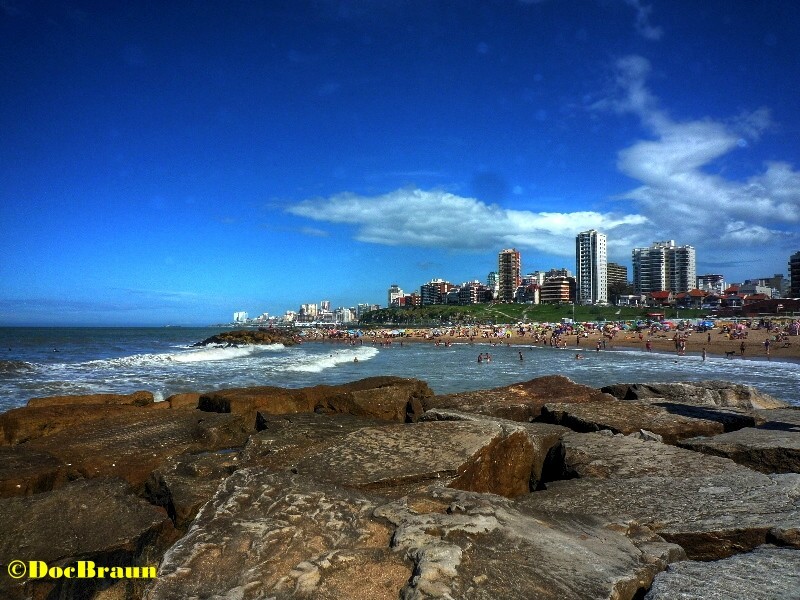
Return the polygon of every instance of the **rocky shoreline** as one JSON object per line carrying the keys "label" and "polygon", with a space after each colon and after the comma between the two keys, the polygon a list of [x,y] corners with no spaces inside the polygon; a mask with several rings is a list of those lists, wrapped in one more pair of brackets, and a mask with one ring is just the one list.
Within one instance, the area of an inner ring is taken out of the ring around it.
{"label": "rocky shoreline", "polygon": [[195,347],[201,347],[211,345],[231,346],[248,345],[262,345],[281,344],[285,346],[294,346],[302,341],[295,330],[259,328],[258,329],[250,329],[226,331],[215,335],[192,345]]}
{"label": "rocky shoreline", "polygon": [[[800,411],[747,386],[722,382],[622,384],[597,390],[558,375],[494,389],[436,396],[424,381],[379,376],[342,385],[295,389],[256,387],[177,395],[158,403],[149,392],[35,399],[0,416],[0,597],[14,599],[160,600],[177,598],[407,598],[605,598],[619,600],[676,598],[800,598]],[[101,567],[157,567],[157,578],[12,578],[13,561],[38,561],[63,569],[88,561]]]}

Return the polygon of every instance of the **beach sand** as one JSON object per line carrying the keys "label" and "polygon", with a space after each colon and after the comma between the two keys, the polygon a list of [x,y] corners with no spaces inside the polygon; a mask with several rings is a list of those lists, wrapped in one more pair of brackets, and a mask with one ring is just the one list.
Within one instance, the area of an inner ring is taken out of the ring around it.
{"label": "beach sand", "polygon": [[[731,359],[786,359],[800,361],[800,336],[789,336],[788,342],[774,342],[775,334],[763,329],[747,330],[747,339],[732,339],[718,327],[709,332],[691,332],[686,339],[685,354],[700,355],[704,347],[708,355],[725,356],[732,352]],[[675,353],[674,331],[660,332],[650,335],[646,332],[642,332],[642,340],[637,332],[618,331],[612,341],[606,337],[606,349],[623,348],[637,348],[646,353],[646,341],[650,338],[652,351]],[[404,342],[441,343],[465,343],[470,339],[463,336],[440,335],[435,338],[431,337],[431,330],[421,329],[410,335],[392,339],[394,343]],[[576,344],[577,335],[564,335],[561,339],[567,343],[567,347],[583,353],[594,351],[598,341],[604,339],[599,331],[591,331]],[[528,333],[523,336],[513,331],[510,337],[474,337],[474,343],[493,343],[515,345],[532,345],[532,339]],[[767,355],[764,343],[770,337],[769,358]],[[743,340],[745,345],[744,353],[740,352]],[[377,339],[382,339],[379,331]],[[677,334],[684,335],[682,331]]]}

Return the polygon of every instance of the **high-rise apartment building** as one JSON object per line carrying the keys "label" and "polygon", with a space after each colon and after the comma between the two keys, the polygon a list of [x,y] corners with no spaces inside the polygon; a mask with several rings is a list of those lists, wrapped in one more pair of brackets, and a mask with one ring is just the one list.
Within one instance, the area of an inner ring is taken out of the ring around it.
{"label": "high-rise apartment building", "polygon": [[696,287],[701,290],[716,294],[722,294],[726,287],[724,276],[720,274],[706,274],[702,275],[698,275],[696,279]]}
{"label": "high-rise apartment building", "polygon": [[607,275],[608,285],[610,286],[614,284],[628,284],[628,270],[626,266],[611,262],[607,262]]}
{"label": "high-rise apartment building", "polygon": [[398,284],[392,284],[387,291],[387,306],[390,307],[399,303],[399,299],[404,297],[405,295],[403,291]]}
{"label": "high-rise apartment building", "polygon": [[577,302],[585,304],[607,303],[608,297],[607,255],[606,235],[593,230],[579,233],[576,237],[576,284]]}
{"label": "high-rise apartment building", "polygon": [[454,287],[453,284],[442,279],[434,279],[420,286],[420,301],[421,305],[441,304],[446,302],[447,293]]}
{"label": "high-rise apartment building", "polygon": [[789,293],[789,297],[794,298],[800,298],[800,251],[790,256],[789,263],[790,286]]}
{"label": "high-rise apartment building", "polygon": [[513,302],[515,293],[517,288],[521,282],[521,261],[520,252],[515,249],[505,249],[499,252],[498,261],[498,300],[501,302]]}
{"label": "high-rise apartment building", "polygon": [[696,258],[694,246],[676,246],[674,239],[669,241],[655,242],[648,248],[635,248],[632,253],[634,287],[637,293],[641,294],[659,291],[671,291],[675,293],[687,292],[696,286]]}

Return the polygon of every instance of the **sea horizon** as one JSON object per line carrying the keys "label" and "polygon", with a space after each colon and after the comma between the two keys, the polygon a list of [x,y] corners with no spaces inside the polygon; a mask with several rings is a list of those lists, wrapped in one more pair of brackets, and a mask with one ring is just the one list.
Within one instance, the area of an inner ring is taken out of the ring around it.
{"label": "sea horizon", "polygon": [[[374,376],[395,376],[416,378],[425,381],[438,394],[494,388],[555,374],[565,375],[574,381],[597,388],[616,383],[638,383],[721,380],[749,385],[793,405],[800,406],[800,371],[796,363],[783,360],[728,360],[722,357],[679,356],[627,348],[599,351],[583,348],[584,360],[575,361],[575,347],[565,349],[525,345],[493,345],[488,341],[437,346],[430,343],[395,343],[387,347],[364,341],[355,345],[342,342],[307,342],[297,346],[193,347],[221,327],[0,327],[0,412],[25,405],[31,397],[149,391],[160,401],[176,393],[265,385],[294,388],[325,384],[339,384]],[[477,354],[489,352],[493,361],[477,362]]]}

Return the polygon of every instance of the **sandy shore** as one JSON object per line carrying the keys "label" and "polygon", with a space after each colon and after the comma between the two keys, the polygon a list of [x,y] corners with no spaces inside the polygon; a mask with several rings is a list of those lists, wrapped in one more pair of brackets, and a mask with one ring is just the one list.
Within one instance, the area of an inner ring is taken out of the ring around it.
{"label": "sandy shore", "polygon": [[[617,331],[612,339],[605,337],[606,349],[623,348],[638,348],[643,352],[647,352],[647,343],[649,339],[652,351],[677,353],[674,339],[675,333],[685,338],[685,354],[701,354],[704,348],[709,355],[729,356],[733,359],[787,359],[800,361],[800,336],[790,336],[787,341],[775,341],[775,334],[763,329],[747,330],[747,339],[733,339],[719,328],[707,332],[692,332],[688,334],[673,331],[653,333],[642,332],[641,339],[638,332]],[[378,330],[375,340],[391,339],[393,344],[404,343],[467,343],[471,338],[461,335],[441,335],[433,337],[430,330],[420,329],[413,334],[400,337],[384,338]],[[589,331],[587,337],[572,335],[561,336],[561,343],[566,342],[567,346],[583,353],[594,351],[598,342],[605,338],[600,331]],[[529,334],[521,335],[513,331],[510,336],[500,337],[488,337],[475,336],[472,340],[476,343],[492,343],[516,345],[530,345],[534,342]],[[769,357],[764,342],[770,338]],[[740,348],[744,342],[744,351]],[[536,345],[543,345],[541,341]]]}

